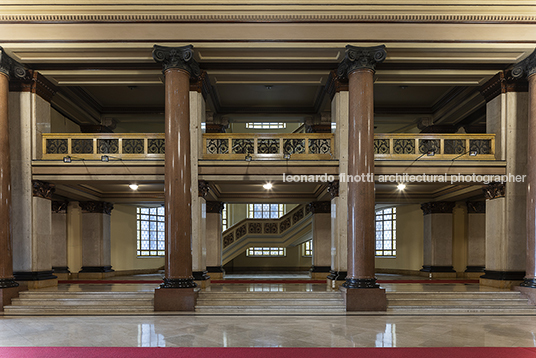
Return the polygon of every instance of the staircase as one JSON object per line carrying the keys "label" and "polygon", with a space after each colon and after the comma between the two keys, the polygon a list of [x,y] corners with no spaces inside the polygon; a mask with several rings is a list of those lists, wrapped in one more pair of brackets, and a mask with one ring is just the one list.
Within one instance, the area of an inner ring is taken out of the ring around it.
{"label": "staircase", "polygon": [[269,246],[286,247],[295,246],[312,239],[312,214],[308,205],[302,203],[279,219],[245,219],[237,223],[222,233],[223,243],[222,260],[222,264],[225,264],[244,252],[248,248],[252,246]]}
{"label": "staircase", "polygon": [[153,305],[154,291],[142,292],[87,292],[35,291],[31,290],[20,292],[19,298],[13,299],[11,305],[4,307],[4,315],[89,315],[146,314],[153,314]]}
{"label": "staircase", "polygon": [[521,296],[520,292],[512,291],[482,292],[387,292],[388,308],[387,314],[433,315],[436,314],[513,314],[536,315],[536,307],[529,304],[527,299]]}
{"label": "staircase", "polygon": [[345,305],[342,295],[339,291],[297,292],[288,291],[260,292],[220,292],[200,291],[195,310],[198,313],[236,313],[248,314],[277,313],[281,314],[292,313],[296,314],[305,313],[322,313],[326,314],[341,313],[345,313]]}

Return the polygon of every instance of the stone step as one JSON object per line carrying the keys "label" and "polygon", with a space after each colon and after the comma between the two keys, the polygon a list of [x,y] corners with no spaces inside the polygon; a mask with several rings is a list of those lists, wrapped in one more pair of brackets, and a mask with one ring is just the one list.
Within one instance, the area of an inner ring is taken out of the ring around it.
{"label": "stone step", "polygon": [[254,299],[333,299],[342,299],[342,295],[339,291],[331,292],[281,292],[213,292],[201,291],[198,297],[199,299],[212,298],[235,300],[243,298]]}
{"label": "stone step", "polygon": [[386,295],[388,299],[395,298],[400,298],[415,299],[419,298],[436,299],[448,299],[452,298],[459,299],[483,299],[481,298],[490,299],[513,299],[522,297],[519,292],[506,291],[504,292],[388,292]]}
{"label": "stone step", "polygon": [[154,298],[154,292],[81,292],[50,292],[24,291],[19,294],[20,299],[32,298],[33,299],[107,299],[112,300],[131,299],[136,298],[140,299]]}
{"label": "stone step", "polygon": [[120,313],[124,314],[147,313],[154,311],[153,306],[115,306],[107,307],[98,305],[94,306],[89,305],[74,307],[57,306],[41,305],[35,305],[31,306],[4,306],[4,315],[20,315],[63,314],[109,314]]}
{"label": "stone step", "polygon": [[286,306],[314,306],[325,305],[329,306],[334,305],[344,305],[344,302],[342,298],[332,299],[275,299],[252,299],[242,298],[234,300],[212,298],[214,299],[198,299],[197,304],[199,306],[233,306],[237,305],[250,306],[261,306],[272,305],[281,307]]}
{"label": "stone step", "polygon": [[31,306],[35,305],[58,306],[74,305],[87,306],[141,306],[145,305],[149,306],[153,306],[153,298],[123,298],[119,299],[103,298],[64,298],[66,297],[58,298],[31,298],[26,297],[22,298],[17,298],[13,299],[11,304],[14,306]]}
{"label": "stone step", "polygon": [[389,309],[396,310],[405,310],[409,311],[424,310],[469,310],[473,311],[486,310],[507,310],[532,311],[536,313],[536,307],[531,305],[522,306],[518,306],[506,305],[491,305],[469,306],[438,305],[428,305],[414,306],[410,305],[406,306],[389,306]]}
{"label": "stone step", "polygon": [[274,305],[254,306],[240,305],[210,306],[196,306],[196,312],[203,313],[277,313],[327,313],[346,312],[345,306],[341,304],[341,305],[326,306],[322,305],[316,306],[280,306]]}

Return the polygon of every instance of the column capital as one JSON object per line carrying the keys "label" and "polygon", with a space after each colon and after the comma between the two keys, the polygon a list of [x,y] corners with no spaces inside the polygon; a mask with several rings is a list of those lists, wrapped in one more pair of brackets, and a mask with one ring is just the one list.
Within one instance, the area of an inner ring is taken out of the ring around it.
{"label": "column capital", "polygon": [[52,212],[57,213],[67,213],[68,203],[70,202],[66,201],[52,201],[52,207],[51,205]]}
{"label": "column capital", "polygon": [[506,183],[491,183],[489,184],[483,188],[484,195],[487,200],[490,200],[502,197],[506,196],[505,195]]}
{"label": "column capital", "polygon": [[309,203],[309,211],[313,213],[313,214],[322,213],[331,213],[331,202],[329,201],[317,201]]}
{"label": "column capital", "polygon": [[41,97],[48,102],[50,102],[52,98],[59,89],[51,82],[38,72],[33,70],[27,70],[26,75],[15,80],[10,81],[10,91],[17,92],[29,92],[34,93]]}
{"label": "column capital", "polygon": [[111,215],[111,211],[113,210],[113,204],[108,202],[98,201],[88,201],[84,202],[79,202],[79,206],[80,206],[83,212],[92,213],[100,213],[104,214]]}
{"label": "column capital", "polygon": [[512,70],[512,76],[515,78],[525,77],[529,77],[532,75],[536,74],[536,50],[534,50],[529,56],[522,61],[515,65]]}
{"label": "column capital", "polygon": [[338,76],[342,78],[348,77],[350,73],[358,69],[369,69],[374,71],[377,63],[380,63],[384,61],[386,57],[385,45],[381,45],[372,47],[359,47],[348,45],[346,47],[345,57],[339,65],[337,72]]}
{"label": "column capital", "polygon": [[55,191],[55,185],[37,180],[33,180],[32,183],[32,193],[34,197],[37,197],[47,199],[52,199],[52,195]]}
{"label": "column capital", "polygon": [[446,202],[440,201],[438,202],[430,202],[422,204],[421,203],[421,208],[423,211],[423,215],[442,213],[452,213],[454,207],[456,203],[454,202]]}
{"label": "column capital", "polygon": [[170,69],[181,69],[187,71],[190,75],[190,76],[195,78],[200,76],[201,72],[198,63],[195,61],[194,56],[193,45],[189,45],[181,47],[167,47],[156,45],[154,45],[152,54],[153,58],[156,62],[161,62],[163,67],[164,72]]}
{"label": "column capital", "polygon": [[203,180],[199,180],[198,183],[198,196],[201,197],[205,197],[208,193],[210,191],[209,184],[207,181]]}
{"label": "column capital", "polygon": [[467,203],[466,201],[467,209],[469,214],[476,213],[481,214],[486,212],[486,205],[485,201],[468,201]]}
{"label": "column capital", "polygon": [[503,93],[516,92],[528,92],[528,82],[524,79],[519,78],[521,77],[514,77],[511,70],[504,71],[500,71],[480,88],[480,91],[486,100],[487,103],[498,96]]}
{"label": "column capital", "polygon": [[9,77],[13,76],[19,78],[25,78],[27,70],[20,64],[9,56],[7,54],[4,49],[0,46],[0,73],[2,73]]}
{"label": "column capital", "polygon": [[332,181],[334,182],[329,182],[328,187],[328,191],[331,195],[331,199],[335,199],[334,198],[339,196],[339,181]]}
{"label": "column capital", "polygon": [[221,214],[223,210],[224,206],[224,203],[220,201],[207,201],[206,204],[206,212],[208,213],[212,213]]}

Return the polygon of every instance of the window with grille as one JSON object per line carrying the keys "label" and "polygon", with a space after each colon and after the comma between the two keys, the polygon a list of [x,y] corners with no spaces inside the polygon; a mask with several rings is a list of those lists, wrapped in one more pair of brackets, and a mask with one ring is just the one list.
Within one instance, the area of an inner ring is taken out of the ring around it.
{"label": "window with grille", "polygon": [[392,208],[388,208],[376,211],[376,217],[375,221],[376,229],[376,247],[375,256],[383,256],[396,257],[396,208]]}
{"label": "window with grille", "polygon": [[277,122],[259,123],[249,122],[251,123],[246,123],[246,128],[249,129],[282,129],[286,128],[286,123]]}
{"label": "window with grille", "polygon": [[164,206],[156,208],[151,208],[137,207],[137,255],[142,257],[157,256],[165,256],[165,217]]}
{"label": "window with grille", "polygon": [[312,241],[313,240],[311,240],[304,242],[302,245],[302,256],[307,257],[312,257],[313,252]]}
{"label": "window with grille", "polygon": [[222,212],[222,231],[226,231],[228,228],[228,211],[227,204],[224,204]]}
{"label": "window with grille", "polygon": [[247,217],[255,219],[278,219],[284,215],[285,208],[285,204],[248,204]]}
{"label": "window with grille", "polygon": [[250,247],[252,248],[248,248],[246,252],[246,256],[251,257],[282,257],[286,256],[286,250],[285,248],[273,247]]}

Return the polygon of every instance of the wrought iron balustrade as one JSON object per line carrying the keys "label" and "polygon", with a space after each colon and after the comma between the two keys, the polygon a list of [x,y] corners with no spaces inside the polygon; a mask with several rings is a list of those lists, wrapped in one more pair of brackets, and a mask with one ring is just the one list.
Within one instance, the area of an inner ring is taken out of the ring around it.
{"label": "wrought iron balustrade", "polygon": [[164,159],[165,151],[165,138],[164,134],[147,134],[143,133],[139,134],[130,133],[126,134],[104,133],[46,133],[42,135],[43,145],[43,159],[61,159],[67,156],[75,158],[100,160],[102,156],[109,156],[110,158],[125,159]]}
{"label": "wrought iron balustrade", "polygon": [[451,160],[455,159],[462,160],[495,160],[495,134],[415,134],[411,133],[403,134],[389,133],[387,134],[375,134],[374,139],[374,151],[376,160]]}
{"label": "wrought iron balustrade", "polygon": [[256,160],[281,160],[285,159],[302,160],[326,160],[333,159],[333,134],[329,133],[296,133],[274,134],[213,133],[209,134],[203,134],[203,159],[228,160],[242,160],[247,157]]}

